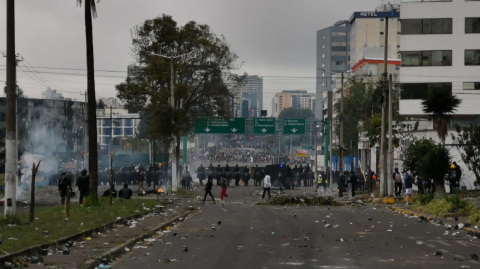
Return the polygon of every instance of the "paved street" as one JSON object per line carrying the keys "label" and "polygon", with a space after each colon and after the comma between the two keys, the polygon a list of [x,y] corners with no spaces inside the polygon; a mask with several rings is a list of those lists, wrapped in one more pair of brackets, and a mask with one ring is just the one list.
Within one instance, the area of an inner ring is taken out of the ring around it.
{"label": "paved street", "polygon": [[[260,200],[259,196],[247,195],[244,188],[229,189],[233,199],[223,207],[218,204],[198,205],[202,209],[184,222],[177,225],[177,236],[173,236],[173,231],[160,236],[153,246],[131,252],[115,263],[113,268],[133,268],[158,267],[160,263],[165,263],[162,268],[284,268],[292,267],[311,268],[476,268],[480,265],[477,261],[467,260],[473,253],[480,254],[480,239],[471,240],[463,230],[452,236],[453,230],[446,236],[444,227],[423,222],[419,223],[416,218],[409,218],[380,206],[339,207],[289,206],[262,206],[254,205],[253,201]],[[434,251],[440,251],[442,256],[434,256]],[[183,246],[188,247],[188,252],[183,252]],[[212,225],[216,226],[216,231],[212,231]],[[367,217],[373,217],[370,222]],[[324,227],[327,223],[331,227]],[[221,225],[216,223],[221,220]]]}

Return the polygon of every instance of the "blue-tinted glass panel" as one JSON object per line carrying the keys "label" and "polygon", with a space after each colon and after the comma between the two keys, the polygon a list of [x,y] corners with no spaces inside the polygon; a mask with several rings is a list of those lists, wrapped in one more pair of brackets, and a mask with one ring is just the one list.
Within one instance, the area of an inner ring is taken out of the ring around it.
{"label": "blue-tinted glass panel", "polygon": [[125,135],[129,136],[133,135],[133,128],[125,128],[124,131]]}
{"label": "blue-tinted glass panel", "polygon": [[117,135],[122,135],[122,129],[120,128],[115,128],[114,130],[114,134]]}

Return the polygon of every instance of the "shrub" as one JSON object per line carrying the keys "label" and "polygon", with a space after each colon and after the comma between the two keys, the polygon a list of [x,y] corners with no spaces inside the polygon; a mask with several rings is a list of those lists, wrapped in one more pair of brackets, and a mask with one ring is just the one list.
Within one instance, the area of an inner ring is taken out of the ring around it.
{"label": "shrub", "polygon": [[423,212],[436,215],[447,213],[469,213],[476,207],[471,203],[470,203],[456,195],[451,197],[443,197],[432,200],[430,203],[422,207],[416,207],[423,210]]}
{"label": "shrub", "polygon": [[477,207],[472,209],[471,214],[469,220],[470,223],[476,225],[480,225],[480,207]]}
{"label": "shrub", "polygon": [[413,203],[414,205],[423,206],[429,204],[435,198],[433,194],[419,194],[413,198]]}

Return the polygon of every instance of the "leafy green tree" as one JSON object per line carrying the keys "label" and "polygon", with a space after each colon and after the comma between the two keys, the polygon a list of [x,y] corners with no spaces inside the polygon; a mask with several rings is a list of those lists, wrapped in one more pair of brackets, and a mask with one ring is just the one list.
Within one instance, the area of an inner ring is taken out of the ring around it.
{"label": "leafy green tree", "polygon": [[441,140],[443,145],[445,144],[445,140],[448,130],[447,118],[449,114],[453,113],[462,101],[449,93],[444,91],[431,91],[426,99],[422,101],[423,111],[428,114],[431,114],[435,122],[435,128],[439,137]]}
{"label": "leafy green tree", "polygon": [[409,147],[406,149],[404,162],[403,163],[403,167],[410,171],[413,178],[416,178],[420,176],[420,172],[419,170],[421,157],[427,155],[435,146],[435,142],[431,139],[420,139],[414,138],[410,143]]}
{"label": "leafy green tree", "polygon": [[[93,35],[92,18],[97,16],[95,0],[84,0],[85,20],[86,48],[87,70],[87,83],[88,105],[88,138],[90,142],[88,151],[89,155],[90,196],[92,196],[94,205],[98,203],[98,160],[97,143],[93,142],[97,140],[96,113],[95,79],[94,78],[94,56]],[[81,5],[83,0],[77,0],[77,5]]]}
{"label": "leafy green tree", "polygon": [[311,109],[307,109],[290,107],[283,110],[282,111],[279,115],[278,118],[281,119],[292,118],[309,119],[313,119],[315,116],[312,110]]}
{"label": "leafy green tree", "polygon": [[[179,156],[180,135],[186,133],[193,128],[195,118],[216,116],[228,118],[230,110],[227,105],[243,82],[246,77],[232,73],[239,68],[235,64],[238,56],[232,51],[225,37],[215,35],[208,25],[204,25],[191,21],[182,26],[178,26],[171,16],[164,15],[153,19],[149,19],[132,29],[132,49],[136,62],[144,69],[134,78],[127,78],[126,81],[116,86],[119,98],[125,102],[127,108],[137,110],[146,121],[150,127],[148,131],[150,138],[160,138],[163,143],[171,144],[173,135],[177,137],[176,152],[175,156]],[[159,57],[151,54],[165,55],[170,56],[185,55],[173,61],[174,73],[174,89],[175,104],[173,109],[170,105],[170,77],[171,73],[170,60]]]}
{"label": "leafy green tree", "polygon": [[421,178],[428,179],[433,179],[435,186],[435,196],[445,196],[445,186],[444,179],[449,170],[451,162],[451,157],[448,149],[439,143],[434,145],[425,155],[420,155],[418,170],[420,174]]}
{"label": "leafy green tree", "polygon": [[478,186],[480,185],[480,126],[471,124],[469,126],[461,127],[458,124],[456,127],[457,135],[452,134],[451,136],[454,143],[456,147],[462,156],[463,161],[469,169],[475,174],[476,180],[475,185]]}
{"label": "leafy green tree", "polygon": [[98,99],[97,105],[97,109],[104,109],[106,106],[103,100],[101,98],[99,101]]}
{"label": "leafy green tree", "polygon": [[[377,144],[380,144],[381,138],[381,120],[382,118],[380,114],[373,116],[370,124],[365,126],[366,130],[366,135],[369,140],[369,145],[372,147]],[[394,145],[398,145],[399,141],[399,133],[393,126],[392,131],[392,132],[394,136],[393,139],[393,143]]]}

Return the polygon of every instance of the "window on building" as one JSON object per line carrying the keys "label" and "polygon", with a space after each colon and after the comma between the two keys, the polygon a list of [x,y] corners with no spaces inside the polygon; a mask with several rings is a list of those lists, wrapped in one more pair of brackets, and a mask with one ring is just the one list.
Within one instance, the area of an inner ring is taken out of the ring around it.
{"label": "window on building", "polygon": [[323,34],[322,39],[325,39],[325,36]]}
{"label": "window on building", "polygon": [[325,44],[324,45],[323,43],[322,48],[325,48]]}
{"label": "window on building", "polygon": [[346,46],[346,42],[332,42],[332,46]]}
{"label": "window on building", "polygon": [[325,58],[325,54],[322,54],[322,58]]}
{"label": "window on building", "polygon": [[441,51],[415,51],[401,52],[402,58],[402,66],[406,67],[413,66],[452,66],[452,51],[446,50]]}
{"label": "window on building", "polygon": [[110,135],[110,128],[103,128],[103,135]]}
{"label": "window on building", "polygon": [[480,33],[480,18],[465,18],[465,33]]}
{"label": "window on building", "polygon": [[332,32],[332,36],[346,36],[346,32]]}
{"label": "window on building", "polygon": [[463,85],[463,89],[466,90],[480,90],[480,82],[464,82]]}
{"label": "window on building", "polygon": [[110,126],[110,120],[108,119],[104,119],[103,122],[103,126]]}
{"label": "window on building", "polygon": [[465,65],[469,66],[470,65],[480,65],[480,50],[465,50]]}
{"label": "window on building", "polygon": [[384,33],[385,32],[380,32],[380,35],[383,35]]}
{"label": "window on building", "polygon": [[346,51],[334,51],[330,54],[333,56],[346,56]]}
{"label": "window on building", "polygon": [[114,135],[118,136],[121,135],[122,135],[122,128],[114,128]]}
{"label": "window on building", "polygon": [[325,67],[325,64],[322,64],[322,67]]}
{"label": "window on building", "polygon": [[124,135],[131,136],[133,135],[133,128],[125,128],[124,131]]}
{"label": "window on building", "polygon": [[124,122],[124,126],[129,127],[133,126],[132,125],[132,123],[133,119],[125,119]]}
{"label": "window on building", "polygon": [[402,30],[401,35],[409,35],[432,34],[452,34],[452,18],[439,18],[437,19],[407,19],[401,20],[401,24]]}
{"label": "window on building", "polygon": [[108,137],[104,137],[103,140],[104,143],[102,144],[107,144],[107,146],[110,142],[110,138]]}
{"label": "window on building", "polygon": [[445,92],[450,95],[452,94],[452,83],[410,83],[406,84],[401,84],[401,99],[405,100],[414,99],[426,99],[431,92],[436,91],[441,91]]}
{"label": "window on building", "polygon": [[344,66],[347,64],[345,62],[341,61],[332,61],[332,65],[337,66]]}

